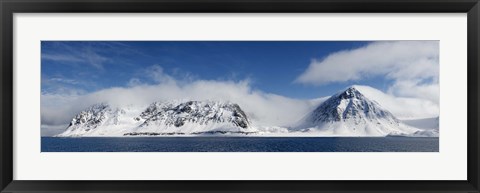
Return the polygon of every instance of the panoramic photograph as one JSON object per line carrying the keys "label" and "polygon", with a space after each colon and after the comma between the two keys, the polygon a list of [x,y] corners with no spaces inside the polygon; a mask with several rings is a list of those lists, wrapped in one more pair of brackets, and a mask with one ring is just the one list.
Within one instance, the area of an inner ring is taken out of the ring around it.
{"label": "panoramic photograph", "polygon": [[41,41],[41,152],[439,152],[439,41],[391,41]]}

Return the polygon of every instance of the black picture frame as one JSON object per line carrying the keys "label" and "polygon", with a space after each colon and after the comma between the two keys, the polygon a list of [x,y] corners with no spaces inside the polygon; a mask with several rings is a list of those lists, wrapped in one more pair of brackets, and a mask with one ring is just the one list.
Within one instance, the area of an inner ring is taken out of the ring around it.
{"label": "black picture frame", "polygon": [[[1,47],[0,88],[1,92],[0,101],[0,186],[1,192],[466,192],[479,192],[479,124],[479,88],[480,84],[479,69],[479,18],[480,6],[478,0],[328,0],[83,0],[0,0],[1,16]],[[453,12],[468,13],[468,140],[468,180],[464,181],[33,181],[13,180],[13,111],[13,98],[13,13],[64,13],[71,13],[164,12],[192,13],[209,12],[215,13],[222,12],[245,13],[249,12],[278,13],[284,12],[289,13],[325,12],[332,13],[379,13],[410,13]]]}

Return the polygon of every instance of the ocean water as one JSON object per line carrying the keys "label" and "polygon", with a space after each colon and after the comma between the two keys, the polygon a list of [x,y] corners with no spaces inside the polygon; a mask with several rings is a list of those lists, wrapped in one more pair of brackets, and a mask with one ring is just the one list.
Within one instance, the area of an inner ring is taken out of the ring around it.
{"label": "ocean water", "polygon": [[41,137],[41,151],[44,152],[439,152],[439,138],[420,138],[398,137],[93,137],[75,138]]}

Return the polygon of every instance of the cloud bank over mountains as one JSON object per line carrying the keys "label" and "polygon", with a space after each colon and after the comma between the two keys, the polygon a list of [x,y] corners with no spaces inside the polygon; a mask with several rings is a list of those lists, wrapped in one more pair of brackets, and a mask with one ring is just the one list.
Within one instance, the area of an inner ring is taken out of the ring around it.
{"label": "cloud bank over mountains", "polygon": [[258,124],[264,124],[275,123],[275,125],[284,125],[296,121],[306,114],[318,101],[301,100],[293,99],[253,89],[249,81],[213,81],[199,80],[184,84],[180,84],[174,81],[152,85],[142,84],[130,87],[121,87],[106,89],[83,95],[79,95],[67,96],[59,94],[42,94],[42,124],[46,127],[61,124],[68,124],[73,116],[79,112],[94,104],[103,103],[108,103],[114,106],[123,107],[130,105],[142,105],[146,106],[155,101],[184,100],[210,100],[232,102],[239,104],[245,111],[251,113],[247,115],[253,119],[258,120]]}

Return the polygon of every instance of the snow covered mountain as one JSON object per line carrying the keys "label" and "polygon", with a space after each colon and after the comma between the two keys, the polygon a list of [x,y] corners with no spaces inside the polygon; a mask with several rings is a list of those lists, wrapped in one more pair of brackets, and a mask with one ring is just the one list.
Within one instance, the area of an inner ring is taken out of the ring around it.
{"label": "snow covered mountain", "polygon": [[94,105],[79,113],[72,119],[69,125],[64,132],[57,135],[57,136],[62,137],[96,136],[117,136],[121,135],[125,132],[132,128],[137,124],[135,120],[132,119],[132,117],[138,115],[142,111],[135,108],[128,107],[124,108],[115,108],[105,103]]}
{"label": "snow covered mountain", "polygon": [[432,124],[436,123],[436,129],[417,127],[414,121],[401,121],[385,107],[372,98],[384,99],[383,94],[367,95],[363,93],[366,88],[359,86],[353,86],[326,99],[321,98],[318,102],[313,101],[305,117],[293,126],[285,125],[264,124],[260,122],[253,112],[246,112],[237,104],[229,102],[211,101],[169,101],[155,102],[147,106],[136,106],[132,105],[120,107],[116,107],[104,103],[95,105],[82,111],[73,117],[69,125],[63,133],[55,135],[61,137],[104,136],[155,136],[202,135],[221,134],[246,136],[244,135],[287,136],[405,136],[438,137],[438,118],[429,120]]}
{"label": "snow covered mountain", "polygon": [[95,105],[81,112],[74,117],[65,132],[56,135],[61,137],[90,136],[114,136],[157,135],[173,135],[196,134],[224,134],[228,133],[239,134],[249,134],[255,132],[249,128],[250,123],[246,115],[243,111],[237,104],[208,101],[188,101],[186,102],[155,102],[146,108],[142,108],[131,106],[123,108],[114,108],[107,104],[101,104]]}
{"label": "snow covered mountain", "polygon": [[208,101],[190,101],[179,104],[165,103],[154,103],[139,115],[141,116],[134,118],[138,121],[142,122],[133,132],[126,135],[134,135],[141,132],[148,133],[185,133],[192,134],[215,133],[248,133],[250,123],[245,113],[240,107],[239,105],[231,103],[224,103]]}
{"label": "snow covered mountain", "polygon": [[304,118],[296,128],[298,130],[308,131],[316,133],[320,135],[349,136],[375,136],[398,135],[408,135],[419,130],[408,126],[399,121],[395,116],[376,102],[367,98],[357,89],[353,86],[346,89],[346,90],[332,96],[319,106],[312,112]]}

